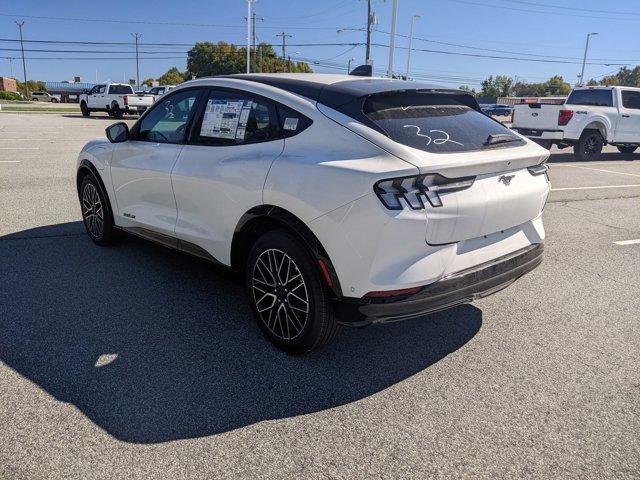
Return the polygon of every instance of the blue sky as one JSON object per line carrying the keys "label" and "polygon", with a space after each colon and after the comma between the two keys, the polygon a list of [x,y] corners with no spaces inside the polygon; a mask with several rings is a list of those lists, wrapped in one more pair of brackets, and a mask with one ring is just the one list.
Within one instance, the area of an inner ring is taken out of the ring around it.
{"label": "blue sky", "polygon": [[[476,86],[490,74],[504,74],[532,81],[542,81],[555,74],[562,74],[568,82],[575,83],[580,67],[586,32],[599,32],[591,41],[589,57],[601,65],[587,65],[585,77],[592,78],[617,71],[619,64],[640,64],[638,33],[640,25],[640,3],[636,0],[619,0],[613,3],[595,0],[399,0],[398,34],[408,35],[410,19],[414,13],[422,16],[415,23],[411,73],[431,82],[451,86],[466,84]],[[6,57],[14,57],[13,66],[17,78],[22,79],[20,52],[8,50],[20,45],[6,40],[18,39],[16,20],[25,20],[24,37],[29,40],[132,42],[131,32],[142,33],[141,42],[191,44],[197,41],[246,42],[246,0],[156,0],[152,2],[64,0],[60,1],[0,0],[0,75],[10,75],[10,63]],[[258,40],[279,44],[276,32],[290,33],[288,55],[320,61],[313,69],[322,72],[346,71],[347,59],[355,57],[354,64],[364,63],[364,46],[294,46],[298,44],[364,42],[366,15],[366,0],[328,0],[324,2],[305,0],[257,0],[253,7],[264,20],[257,23]],[[132,46],[83,46],[63,44],[27,44],[28,49],[57,50],[91,50],[91,53],[59,52],[26,52],[29,79],[60,81],[79,75],[86,81],[119,81],[136,77]],[[173,66],[185,69],[187,46],[142,46],[140,78],[157,77]],[[373,7],[377,14],[379,32],[373,33],[373,42],[388,46],[392,1],[374,0]],[[401,37],[396,40],[395,70],[403,74],[406,64],[408,39]],[[372,49],[375,69],[387,70],[388,47],[377,46]],[[474,57],[465,55],[485,55],[511,58]],[[116,60],[94,60],[105,57],[123,57]],[[450,53],[424,52],[417,49],[436,50]],[[130,20],[143,23],[120,23]]]}

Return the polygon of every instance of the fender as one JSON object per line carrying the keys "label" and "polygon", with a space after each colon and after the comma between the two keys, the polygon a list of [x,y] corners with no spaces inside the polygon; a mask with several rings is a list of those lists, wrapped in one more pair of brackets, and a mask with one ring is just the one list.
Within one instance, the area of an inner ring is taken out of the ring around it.
{"label": "fender", "polygon": [[103,197],[108,200],[106,205],[108,212],[112,219],[114,218],[113,211],[111,204],[111,199],[107,192],[106,188],[100,175],[96,167],[87,159],[80,160],[80,162],[77,173],[76,184],[79,198],[81,193],[80,190],[81,183],[80,180],[82,171],[87,171],[96,179],[101,193]]}
{"label": "fender", "polygon": [[241,216],[234,232],[231,247],[231,265],[234,270],[240,271],[243,258],[243,244],[252,232],[251,225],[259,225],[262,218],[270,223],[277,223],[300,238],[317,261],[317,266],[331,291],[338,297],[342,297],[342,290],[336,272],[327,252],[317,237],[305,223],[292,213],[280,207],[269,205],[261,205],[252,208]]}

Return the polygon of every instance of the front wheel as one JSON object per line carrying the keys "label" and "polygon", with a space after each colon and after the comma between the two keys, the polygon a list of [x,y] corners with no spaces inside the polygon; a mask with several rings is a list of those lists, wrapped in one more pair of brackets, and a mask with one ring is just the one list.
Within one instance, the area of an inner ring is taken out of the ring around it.
{"label": "front wheel", "polygon": [[574,146],[574,154],[579,161],[587,161],[596,160],[600,157],[602,149],[604,145],[604,139],[598,130],[588,130],[583,133],[578,141]]}
{"label": "front wheel", "polygon": [[617,148],[620,153],[626,154],[630,154],[635,152],[638,147],[637,145],[618,145]]}
{"label": "front wheel", "polygon": [[91,111],[88,107],[86,103],[85,101],[81,102],[80,107],[82,115],[86,117],[90,116]]}
{"label": "front wheel", "polygon": [[339,328],[333,310],[329,294],[324,286],[319,270],[312,256],[298,239],[284,230],[275,230],[267,233],[257,241],[251,250],[246,266],[245,279],[250,303],[256,320],[264,335],[280,349],[294,354],[307,353],[318,349],[333,339]]}
{"label": "front wheel", "polygon": [[91,174],[86,174],[82,181],[79,194],[83,219],[86,230],[91,240],[100,245],[107,245],[114,242],[116,235],[113,224],[113,220],[107,199],[103,195],[100,187],[95,177]]}

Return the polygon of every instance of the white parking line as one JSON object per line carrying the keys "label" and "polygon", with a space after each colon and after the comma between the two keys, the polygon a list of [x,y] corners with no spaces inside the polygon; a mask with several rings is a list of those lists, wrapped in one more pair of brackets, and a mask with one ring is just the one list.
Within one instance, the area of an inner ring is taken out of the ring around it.
{"label": "white parking line", "polygon": [[41,148],[37,147],[0,147],[0,150],[38,150]]}
{"label": "white parking line", "polygon": [[4,161],[6,160],[0,160],[0,163],[20,163],[20,161],[14,160]]}
{"label": "white parking line", "polygon": [[552,188],[551,191],[561,191],[578,190],[601,189],[627,188],[634,187],[640,187],[640,184],[629,184],[625,185],[618,185],[596,186],[570,187],[558,188]]}
{"label": "white parking line", "polygon": [[635,239],[633,240],[615,241],[612,243],[619,245],[627,245],[640,244],[640,239]]}
{"label": "white parking line", "polygon": [[580,169],[596,171],[621,175],[640,177],[640,174],[628,173],[624,172],[620,172],[609,170],[593,168],[581,166],[573,165],[565,165],[567,166]]}

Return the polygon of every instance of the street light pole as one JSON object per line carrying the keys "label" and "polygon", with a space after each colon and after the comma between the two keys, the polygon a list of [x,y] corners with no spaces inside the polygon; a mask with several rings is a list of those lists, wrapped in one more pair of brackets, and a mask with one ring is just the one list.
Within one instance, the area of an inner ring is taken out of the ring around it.
{"label": "street light pole", "polygon": [[395,46],[395,41],[397,18],[398,0],[393,0],[392,11],[392,17],[390,37],[389,59],[387,76],[390,78],[393,78],[393,61]]}
{"label": "street light pole", "polygon": [[14,58],[12,57],[8,57],[8,58],[10,65],[11,74],[11,78],[15,78],[13,63]]}
{"label": "street light pole", "polygon": [[22,28],[25,22],[23,20],[22,22],[14,21],[19,28],[20,34],[20,40],[23,66],[24,82],[25,100],[29,99],[29,94],[27,81],[26,64],[24,52],[23,39]]}
{"label": "street light pole", "polygon": [[367,21],[366,44],[366,64],[369,65],[370,63],[371,35],[371,26],[372,22],[371,7],[371,0],[367,0]]}
{"label": "street light pole", "polygon": [[138,45],[138,41],[142,34],[136,33],[135,34],[131,34],[135,39],[136,62],[136,76],[137,88],[140,88],[139,73],[139,58]]}
{"label": "street light pole", "polygon": [[413,34],[414,22],[416,19],[421,18],[421,16],[416,14],[411,17],[410,29],[409,42],[408,54],[407,59],[406,74],[405,76],[407,80],[409,79],[410,71],[410,62],[412,47]]}
{"label": "street light pole", "polygon": [[589,44],[590,35],[591,36],[598,35],[597,31],[592,33],[587,33],[585,48],[580,77],[580,85],[583,86],[584,84],[584,73],[586,62]]}

